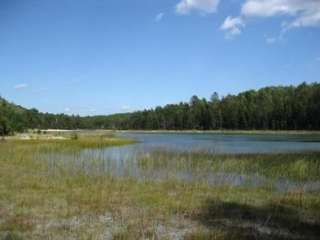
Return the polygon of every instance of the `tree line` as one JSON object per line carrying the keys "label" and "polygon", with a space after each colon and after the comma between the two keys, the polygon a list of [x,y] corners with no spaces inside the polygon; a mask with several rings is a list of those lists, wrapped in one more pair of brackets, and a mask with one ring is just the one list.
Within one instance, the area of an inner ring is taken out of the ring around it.
{"label": "tree line", "polygon": [[29,128],[36,129],[115,129],[154,130],[212,130],[221,129],[254,130],[320,130],[320,83],[315,83],[309,84],[303,83],[298,86],[288,86],[268,87],[257,90],[249,90],[236,95],[228,95],[223,97],[219,97],[218,93],[214,92],[210,99],[200,98],[196,96],[192,96],[189,102],[182,102],[178,104],[170,104],[163,107],[123,114],[117,114],[106,116],[90,116],[84,117],[59,114],[41,113],[35,109],[28,109],[9,103],[5,100],[0,98],[0,134],[7,134],[14,131],[20,132]]}

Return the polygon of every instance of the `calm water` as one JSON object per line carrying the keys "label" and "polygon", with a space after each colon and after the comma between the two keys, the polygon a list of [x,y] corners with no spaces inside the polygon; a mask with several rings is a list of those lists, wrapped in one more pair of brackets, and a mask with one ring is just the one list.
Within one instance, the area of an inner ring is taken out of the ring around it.
{"label": "calm water", "polygon": [[[203,170],[199,171],[191,166],[185,166],[177,168],[176,159],[168,159],[169,164],[165,166],[155,167],[153,161],[159,160],[153,153],[159,150],[178,153],[181,152],[192,152],[203,151],[215,154],[256,153],[270,153],[312,151],[320,151],[320,139],[311,136],[279,135],[231,135],[207,133],[142,133],[127,133],[119,133],[120,136],[137,140],[139,143],[126,146],[106,148],[97,150],[91,149],[84,150],[80,153],[68,154],[58,154],[54,153],[48,156],[52,166],[60,162],[65,163],[69,163],[75,170],[80,169],[84,170],[90,174],[107,174],[119,177],[132,177],[144,180],[153,180],[157,181],[172,178],[187,182],[205,182],[212,185],[220,185],[245,186],[255,187],[264,185],[268,183],[268,179],[258,175],[228,174],[221,172],[212,172]],[[275,184],[276,188],[281,191],[285,191],[295,189],[300,184],[284,179],[279,179]],[[320,182],[310,182],[304,184],[305,190],[320,190]],[[141,159],[151,162],[152,168],[145,168],[141,167]]]}
{"label": "calm water", "polygon": [[[148,150],[158,148],[177,151],[204,151],[214,153],[225,153],[229,154],[240,153],[270,153],[310,151],[320,151],[320,137],[304,135],[246,135],[203,133],[122,133],[121,136],[137,140],[140,144],[123,148],[122,151],[136,151],[141,149]],[[107,150],[111,152],[113,150]]]}

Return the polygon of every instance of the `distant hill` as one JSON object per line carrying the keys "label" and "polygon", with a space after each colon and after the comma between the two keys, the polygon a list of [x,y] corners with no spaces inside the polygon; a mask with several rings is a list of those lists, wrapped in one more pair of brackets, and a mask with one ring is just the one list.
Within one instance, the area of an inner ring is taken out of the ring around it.
{"label": "distant hill", "polygon": [[219,97],[217,93],[213,93],[210,100],[197,98],[197,96],[193,96],[188,103],[183,102],[176,104],[170,104],[163,107],[157,107],[154,109],[122,114],[117,114],[106,116],[95,116],[89,117],[71,116],[63,114],[58,114],[42,113],[35,109],[27,109],[0,98],[0,134],[5,134],[15,131],[23,131],[29,128],[47,129],[51,128],[56,129],[127,129],[150,130],[186,130],[195,129],[202,130],[225,129],[252,130],[250,129],[277,130],[320,130],[320,83],[308,84],[304,83],[296,87],[292,86],[267,87],[259,90],[251,90],[243,92],[237,95],[228,95],[224,97]]}

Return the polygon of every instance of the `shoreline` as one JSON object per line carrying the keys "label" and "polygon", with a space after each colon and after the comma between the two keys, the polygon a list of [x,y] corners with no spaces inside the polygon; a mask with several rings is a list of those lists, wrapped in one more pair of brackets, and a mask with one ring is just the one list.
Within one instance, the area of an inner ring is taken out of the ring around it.
{"label": "shoreline", "polygon": [[129,129],[125,130],[115,129],[43,129],[39,130],[42,132],[53,133],[60,133],[83,132],[107,132],[111,133],[118,132],[125,132],[148,133],[206,133],[227,134],[293,134],[320,135],[320,130],[197,130],[193,129],[187,130],[141,130]]}
{"label": "shoreline", "polygon": [[[320,135],[320,131],[314,130],[309,130],[311,131],[305,130],[114,130],[114,132],[133,133],[182,133],[200,134],[204,133],[221,134],[248,134],[257,135],[261,134],[272,135],[282,134],[291,135]],[[104,130],[107,131],[113,131],[111,130]]]}
{"label": "shoreline", "polygon": [[229,135],[276,135],[307,136],[311,136],[320,137],[320,131],[312,130],[309,131],[305,130],[123,130],[101,129],[76,129],[72,130],[68,129],[42,129],[37,132],[36,133],[37,129],[30,129],[24,133],[16,133],[10,136],[4,136],[3,139],[8,140],[12,139],[29,140],[35,139],[56,140],[66,140],[71,133],[79,134],[85,136],[97,135],[112,134],[124,134],[128,133],[143,134],[206,134]]}

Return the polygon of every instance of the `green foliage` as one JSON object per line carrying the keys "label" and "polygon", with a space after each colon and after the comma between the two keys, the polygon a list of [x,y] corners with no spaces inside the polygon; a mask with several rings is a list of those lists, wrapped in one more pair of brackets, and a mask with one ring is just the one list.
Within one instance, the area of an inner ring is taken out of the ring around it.
{"label": "green foliage", "polygon": [[0,116],[0,136],[4,136],[9,134],[10,133],[10,129],[8,121],[4,116]]}
{"label": "green foliage", "polygon": [[216,92],[211,96],[210,100],[205,99],[201,99],[196,96],[192,97],[189,103],[170,104],[163,107],[157,107],[154,109],[122,114],[116,114],[108,116],[97,116],[89,117],[71,116],[63,114],[57,114],[41,113],[34,109],[29,110],[10,103],[0,98],[0,116],[6,116],[9,125],[13,131],[22,131],[29,128],[48,129],[126,129],[149,130],[190,130],[194,129],[199,130],[232,129],[250,130],[254,129],[261,130],[320,130],[320,83],[308,84],[304,83],[296,87],[291,86],[285,87],[270,87],[243,92],[237,95],[230,95],[220,98]]}
{"label": "green foliage", "polygon": [[113,128],[124,129],[135,129],[148,130],[153,129],[176,130],[188,130],[192,129],[203,130],[228,129],[257,130],[320,130],[320,83],[308,84],[304,83],[296,87],[291,86],[287,87],[269,87],[261,89],[257,91],[253,90],[243,92],[237,95],[230,95],[220,98],[217,93],[214,93],[209,101],[205,99],[200,99],[196,96],[191,97],[190,103],[171,104],[167,106],[140,112],[136,112],[129,115],[122,115],[115,119],[111,116],[106,118],[105,123],[112,122]]}

